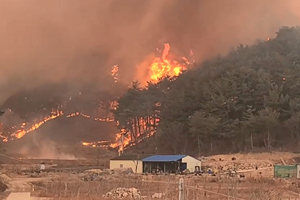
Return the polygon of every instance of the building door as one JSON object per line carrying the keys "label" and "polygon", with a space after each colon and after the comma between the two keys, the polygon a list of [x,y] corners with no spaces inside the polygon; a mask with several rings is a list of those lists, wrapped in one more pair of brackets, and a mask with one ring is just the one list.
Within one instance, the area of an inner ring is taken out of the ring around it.
{"label": "building door", "polygon": [[180,170],[183,171],[187,169],[187,163],[181,163]]}

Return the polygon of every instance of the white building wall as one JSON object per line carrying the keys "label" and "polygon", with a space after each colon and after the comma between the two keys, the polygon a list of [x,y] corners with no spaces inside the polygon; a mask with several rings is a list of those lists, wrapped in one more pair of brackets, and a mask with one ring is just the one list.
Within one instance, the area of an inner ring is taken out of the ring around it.
{"label": "white building wall", "polygon": [[297,168],[297,177],[299,180],[300,176],[300,165],[298,163]]}
{"label": "white building wall", "polygon": [[141,159],[140,161],[139,159],[138,163],[137,160],[110,160],[110,169],[121,168],[132,168],[133,172],[135,172],[136,166],[136,161],[137,163],[137,171],[136,173],[142,173],[143,171],[143,167]]}
{"label": "white building wall", "polygon": [[182,158],[182,163],[187,163],[187,168],[190,172],[194,172],[195,170],[195,166],[200,166],[200,170],[201,168],[201,161],[197,159],[190,156],[185,156],[187,157]]}

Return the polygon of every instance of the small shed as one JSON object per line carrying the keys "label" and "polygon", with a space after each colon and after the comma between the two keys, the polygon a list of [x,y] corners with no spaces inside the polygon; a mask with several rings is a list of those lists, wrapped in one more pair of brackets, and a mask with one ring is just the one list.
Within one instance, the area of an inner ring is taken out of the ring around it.
{"label": "small shed", "polygon": [[298,178],[297,176],[297,172],[298,166],[296,165],[274,165],[274,177],[279,178]]}
{"label": "small shed", "polygon": [[154,170],[158,170],[169,173],[174,173],[178,171],[190,170],[188,171],[193,172],[195,171],[195,167],[198,166],[201,168],[201,161],[191,156],[185,155],[152,155],[154,156],[147,157],[142,160],[143,162],[143,172],[146,173],[150,173]]}
{"label": "small shed", "polygon": [[133,172],[137,173],[141,173],[143,172],[143,168],[142,159],[143,159],[150,156],[151,155],[140,154],[142,155],[123,155],[110,159],[110,169],[123,168],[131,168]]}

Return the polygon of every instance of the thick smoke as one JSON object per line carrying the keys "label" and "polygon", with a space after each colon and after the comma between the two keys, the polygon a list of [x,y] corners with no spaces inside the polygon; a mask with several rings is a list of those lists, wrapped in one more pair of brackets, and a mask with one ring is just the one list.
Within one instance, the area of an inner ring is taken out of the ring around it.
{"label": "thick smoke", "polygon": [[72,87],[88,83],[94,83],[100,86],[105,85],[105,76],[109,71],[112,65],[119,64],[120,70],[120,78],[124,81],[131,81],[135,74],[136,64],[142,61],[149,53],[153,52],[159,43],[170,42],[172,47],[184,53],[192,49],[195,53],[195,60],[200,61],[220,53],[225,53],[233,46],[243,43],[252,43],[259,38],[265,38],[274,36],[274,32],[283,25],[298,25],[300,16],[299,11],[300,4],[298,0],[283,1],[279,0],[254,0],[250,1],[234,0],[216,0],[212,1],[202,0],[187,0],[183,1],[165,0],[147,0],[139,1],[129,0],[125,1],[117,0],[65,0],[61,1],[45,0],[1,0],[0,5],[0,78],[0,104],[13,94],[24,89],[32,88],[48,82],[57,82],[69,80],[76,80],[77,84]]}

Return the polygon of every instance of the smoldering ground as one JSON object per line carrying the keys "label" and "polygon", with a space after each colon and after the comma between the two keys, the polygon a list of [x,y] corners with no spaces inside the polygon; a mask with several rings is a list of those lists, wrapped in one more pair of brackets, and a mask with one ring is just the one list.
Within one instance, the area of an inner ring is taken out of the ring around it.
{"label": "smoldering ground", "polygon": [[125,82],[131,81],[135,74],[136,64],[140,62],[161,43],[170,41],[172,48],[184,53],[192,49],[198,62],[220,53],[225,53],[233,46],[243,43],[250,44],[259,38],[273,37],[278,28],[285,25],[293,26],[299,24],[299,15],[300,2],[296,0],[263,0],[242,1],[238,0],[200,0],[196,1],[190,0],[181,1],[167,0],[146,0],[140,1],[129,0],[125,1],[117,0],[66,0],[62,1],[42,0],[1,0],[0,8],[0,104],[16,92],[31,88],[50,82],[59,82],[67,80],[74,80],[70,87],[79,87],[83,84],[92,83],[98,87],[103,87],[106,83],[105,77],[109,72],[112,65],[119,64],[119,78]]}
{"label": "smoldering ground", "polygon": [[[73,156],[80,157],[84,154],[83,153],[80,148],[82,142],[107,141],[114,142],[115,138],[115,135],[118,131],[114,123],[101,122],[79,116],[77,117],[71,117],[69,118],[62,116],[48,122],[36,130],[31,132],[20,139],[15,139],[6,143],[1,144],[3,149],[5,149],[7,154],[21,154],[26,157],[57,159],[58,157],[62,159],[72,158]],[[8,125],[14,125],[22,123],[22,121],[17,121],[17,116],[6,116],[1,120],[6,125],[7,122],[7,130],[10,130]],[[15,121],[11,121],[12,118]],[[9,115],[9,113],[5,114]]]}

